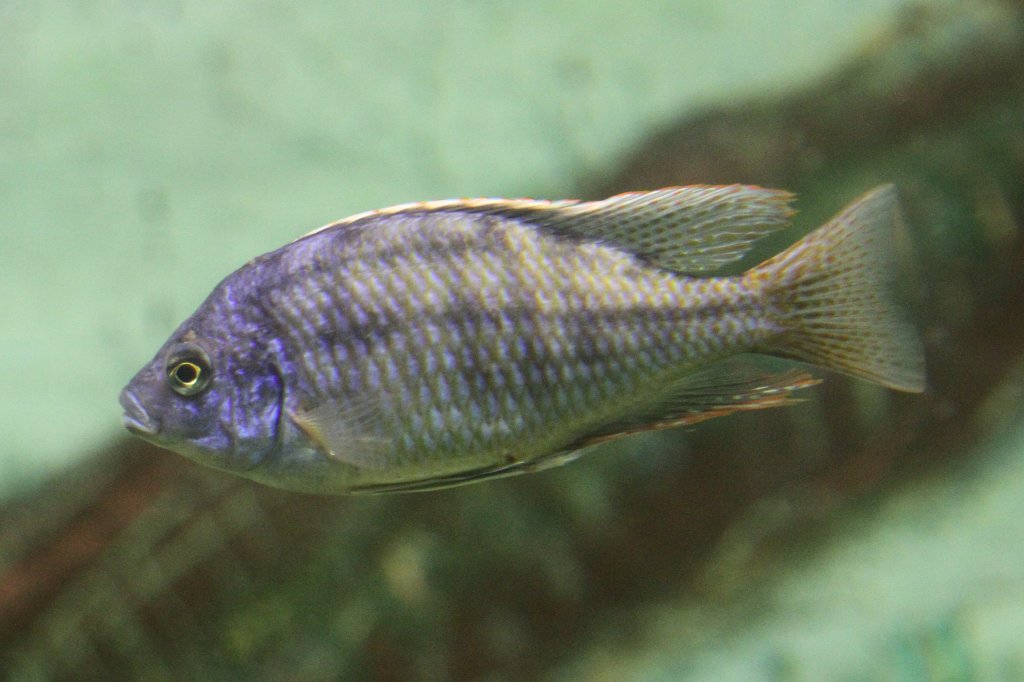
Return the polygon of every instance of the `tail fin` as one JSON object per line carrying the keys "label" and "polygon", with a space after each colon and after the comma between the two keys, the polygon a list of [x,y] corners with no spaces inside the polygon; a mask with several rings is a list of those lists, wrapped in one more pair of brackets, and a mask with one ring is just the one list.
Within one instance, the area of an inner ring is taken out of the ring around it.
{"label": "tail fin", "polygon": [[890,247],[899,218],[895,188],[885,184],[859,197],[828,222],[784,252],[751,269],[745,276],[760,283],[770,301],[782,311],[782,323],[788,330],[770,352],[863,378],[899,391],[922,392],[925,386],[924,356],[919,336],[893,301],[889,290],[894,271]]}

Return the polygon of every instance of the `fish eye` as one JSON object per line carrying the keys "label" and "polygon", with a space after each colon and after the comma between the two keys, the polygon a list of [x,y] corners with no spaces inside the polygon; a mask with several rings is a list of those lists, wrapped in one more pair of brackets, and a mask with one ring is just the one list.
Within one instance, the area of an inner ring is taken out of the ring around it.
{"label": "fish eye", "polygon": [[175,347],[169,357],[166,376],[171,389],[182,396],[193,396],[199,394],[207,388],[212,377],[212,368],[207,354],[199,347],[194,344],[186,343]]}

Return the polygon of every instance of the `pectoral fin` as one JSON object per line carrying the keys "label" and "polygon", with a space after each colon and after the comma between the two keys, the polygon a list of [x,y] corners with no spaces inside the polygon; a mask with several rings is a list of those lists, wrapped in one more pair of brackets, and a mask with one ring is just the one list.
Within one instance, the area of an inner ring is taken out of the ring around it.
{"label": "pectoral fin", "polygon": [[308,409],[295,410],[288,415],[294,424],[319,448],[331,457],[360,468],[379,471],[389,465],[388,456],[393,450],[392,439],[386,434],[379,411],[372,401],[327,402]]}

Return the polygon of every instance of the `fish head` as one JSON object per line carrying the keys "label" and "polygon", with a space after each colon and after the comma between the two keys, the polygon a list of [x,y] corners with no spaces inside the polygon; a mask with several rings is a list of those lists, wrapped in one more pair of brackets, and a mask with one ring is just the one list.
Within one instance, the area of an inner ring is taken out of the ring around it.
{"label": "fish head", "polygon": [[124,426],[133,434],[204,465],[238,474],[250,471],[260,464],[278,445],[283,386],[274,363],[255,356],[255,343],[233,344],[212,334],[205,335],[187,322],[164,345],[152,360],[135,375],[120,394]]}

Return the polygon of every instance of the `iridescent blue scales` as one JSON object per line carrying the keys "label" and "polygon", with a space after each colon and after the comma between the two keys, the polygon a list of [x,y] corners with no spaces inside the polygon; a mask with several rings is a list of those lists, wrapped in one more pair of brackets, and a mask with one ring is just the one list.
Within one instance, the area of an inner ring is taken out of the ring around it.
{"label": "iridescent blue scales", "polygon": [[895,191],[888,185],[864,195],[827,224],[786,251],[737,277],[714,277],[707,274],[744,256],[757,239],[788,225],[791,194],[744,186],[695,186],[625,194],[597,202],[477,199],[409,204],[366,213],[327,226],[251,262],[225,279],[122,392],[126,426],[135,433],[205,464],[288,489],[330,493],[428,489],[542,468],[573,459],[586,446],[640,431],[684,425],[733,412],[789,404],[792,392],[817,381],[797,370],[769,376],[733,356],[754,352],[803,360],[905,391],[921,391],[925,382],[921,346],[887,293],[890,265],[887,249],[897,217]]}

